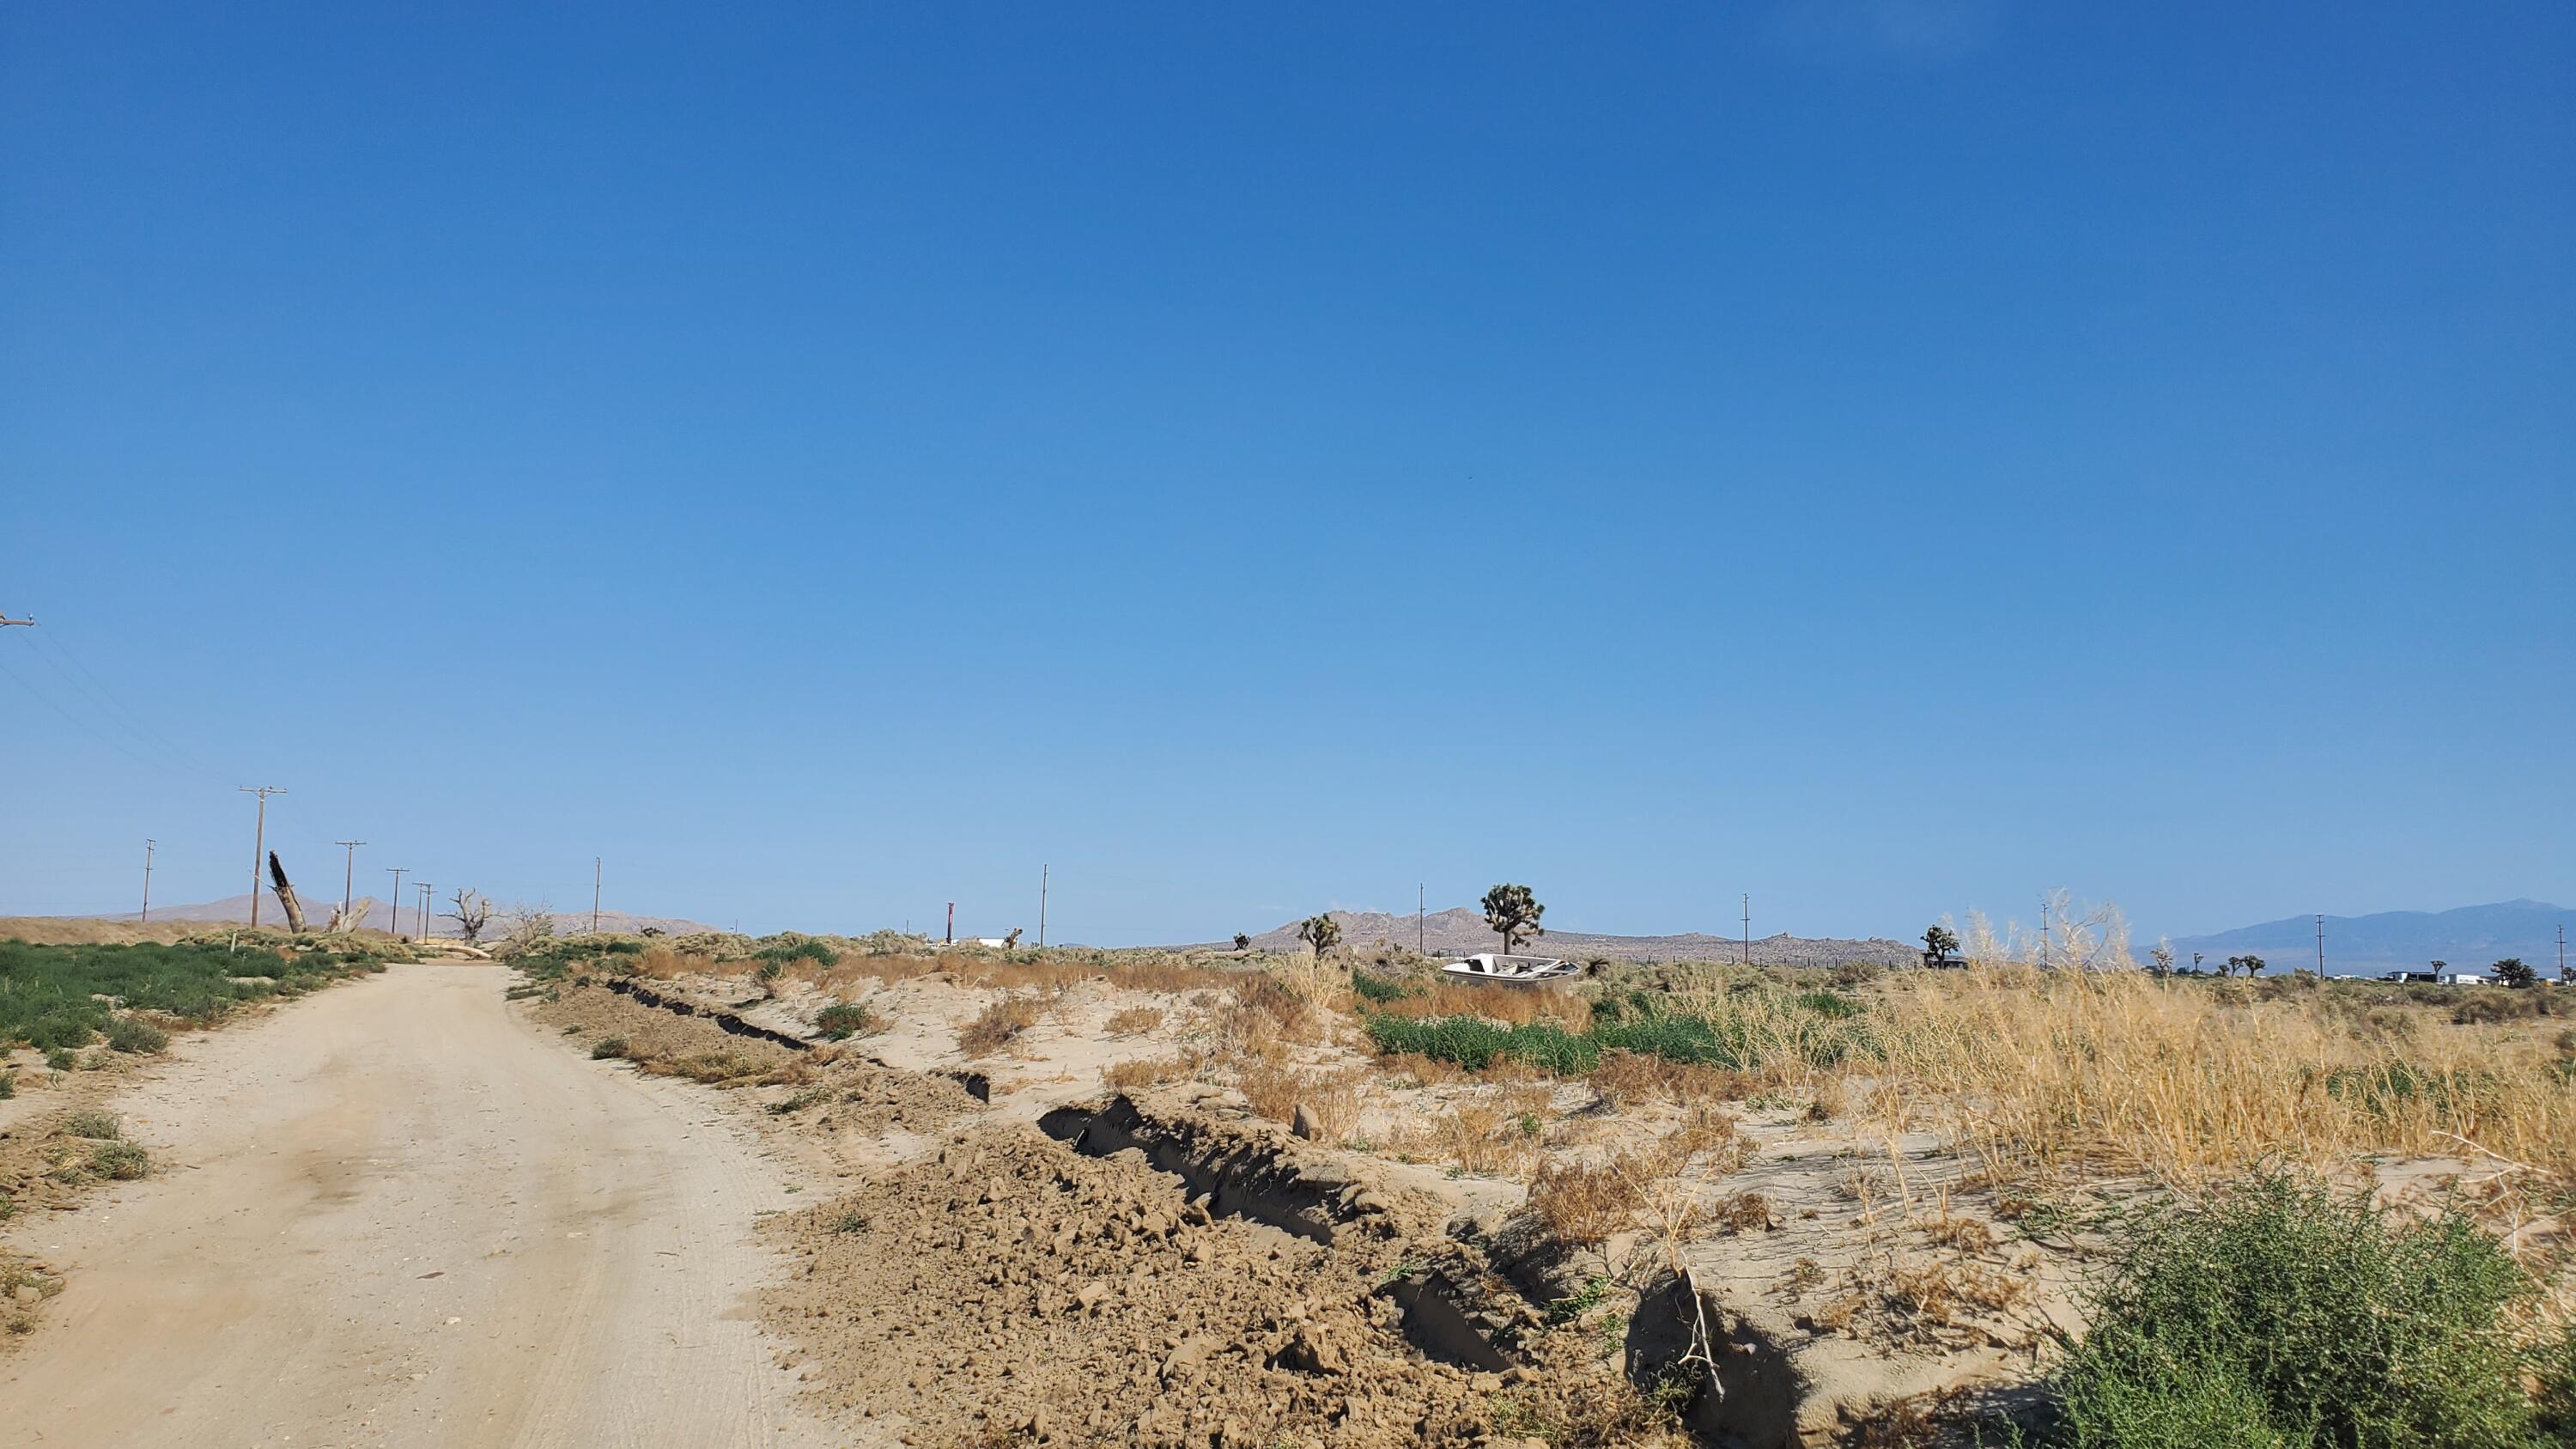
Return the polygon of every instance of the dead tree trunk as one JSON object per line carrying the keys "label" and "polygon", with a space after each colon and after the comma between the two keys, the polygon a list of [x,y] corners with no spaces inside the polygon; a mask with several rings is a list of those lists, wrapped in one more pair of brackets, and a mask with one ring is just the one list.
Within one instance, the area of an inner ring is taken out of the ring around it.
{"label": "dead tree trunk", "polygon": [[285,914],[291,930],[298,935],[304,934],[308,928],[297,896],[289,881],[276,852],[271,850],[268,855],[268,866],[275,894]]}

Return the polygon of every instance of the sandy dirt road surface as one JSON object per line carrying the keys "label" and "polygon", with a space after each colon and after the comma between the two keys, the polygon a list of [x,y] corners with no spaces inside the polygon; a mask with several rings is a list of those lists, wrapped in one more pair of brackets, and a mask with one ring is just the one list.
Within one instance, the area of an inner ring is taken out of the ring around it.
{"label": "sandy dirt road surface", "polygon": [[778,1265],[750,1240],[757,1213],[793,1205],[791,1166],[764,1156],[755,1133],[703,1090],[633,1076],[551,1040],[503,1000],[507,973],[495,966],[419,964],[334,988],[238,1027],[183,1039],[172,1063],[114,1104],[159,1165],[152,1179],[104,1188],[81,1209],[15,1225],[11,1238],[68,1273],[68,1286],[33,1342],[0,1365],[0,1446],[804,1446],[836,1442],[796,1408],[794,1383],[756,1333],[750,1294]]}

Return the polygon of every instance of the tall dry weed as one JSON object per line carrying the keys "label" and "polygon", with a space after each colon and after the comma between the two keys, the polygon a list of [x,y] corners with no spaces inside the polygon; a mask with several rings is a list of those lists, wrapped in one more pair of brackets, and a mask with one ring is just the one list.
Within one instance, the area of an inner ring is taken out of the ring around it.
{"label": "tall dry weed", "polygon": [[1870,1100],[1891,1128],[1919,1122],[1977,1150],[1997,1174],[2144,1174],[2187,1185],[2277,1159],[2330,1170],[2374,1151],[2501,1161],[2562,1178],[2576,1169],[2576,1087],[2536,1041],[2461,1029],[2399,1034],[2357,1033],[2323,993],[2286,993],[2268,1001],[2242,983],[2159,980],[2135,973],[2067,973],[2006,966],[1920,976],[1886,997],[1884,1080]]}

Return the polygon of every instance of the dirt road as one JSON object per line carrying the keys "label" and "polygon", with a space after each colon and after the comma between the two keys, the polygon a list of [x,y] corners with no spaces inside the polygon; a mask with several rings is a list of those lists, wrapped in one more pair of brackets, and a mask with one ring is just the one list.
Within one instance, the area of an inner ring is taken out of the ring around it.
{"label": "dirt road", "polygon": [[506,974],[490,966],[407,965],[281,1008],[260,1022],[183,1040],[178,1060],[116,1104],[161,1166],[150,1180],[108,1187],[81,1210],[19,1225],[12,1236],[70,1275],[38,1338],[0,1368],[0,1445],[797,1446],[837,1442],[794,1407],[794,1383],[756,1335],[749,1293],[777,1267],[749,1238],[757,1212],[795,1205],[787,1174],[703,1089],[639,1078],[550,1041],[502,1000]]}

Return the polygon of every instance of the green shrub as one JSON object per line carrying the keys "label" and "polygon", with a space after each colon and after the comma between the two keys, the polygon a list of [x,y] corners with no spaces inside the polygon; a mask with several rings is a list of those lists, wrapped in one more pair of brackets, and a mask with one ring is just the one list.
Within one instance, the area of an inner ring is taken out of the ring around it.
{"label": "green shrub", "polygon": [[865,1006],[848,1003],[833,1003],[816,1014],[814,1026],[827,1039],[837,1041],[875,1029],[879,1024]]}
{"label": "green shrub", "polygon": [[2536,1391],[2534,1397],[2535,1425],[2544,1444],[2576,1445],[2576,1325],[2571,1325],[2535,1355]]}
{"label": "green shrub", "polygon": [[593,1060],[605,1060],[625,1057],[629,1055],[630,1049],[628,1042],[620,1037],[610,1037],[599,1041],[591,1048],[590,1055]]}
{"label": "green shrub", "polygon": [[62,1130],[68,1136],[99,1140],[113,1140],[121,1135],[120,1122],[115,1114],[99,1109],[89,1108],[72,1111],[65,1119]]}
{"label": "green shrub", "polygon": [[826,968],[836,965],[839,958],[837,952],[825,942],[811,937],[795,941],[775,944],[763,947],[754,954],[761,960],[782,966],[800,959],[811,960]]}
{"label": "green shrub", "polygon": [[231,951],[226,940],[124,945],[42,945],[0,940],[0,1046],[21,1042],[45,1052],[83,1047],[114,1023],[110,1000],[133,1012],[159,1013],[194,1022],[214,1021],[240,1003],[272,994],[296,995],[376,964],[355,965],[330,951],[291,952],[283,959],[267,944]]}
{"label": "green shrub", "polygon": [[1419,994],[1419,987],[1414,983],[1365,970],[1355,970],[1352,974],[1351,983],[1353,991],[1365,1001],[1375,1004],[1384,1004]]}
{"label": "green shrub", "polygon": [[92,1172],[112,1180],[135,1180],[145,1177],[151,1168],[148,1152],[134,1144],[118,1141],[101,1144],[92,1151],[89,1164]]}
{"label": "green shrub", "polygon": [[167,1032],[152,1024],[127,1015],[112,1020],[105,1031],[106,1041],[111,1050],[132,1054],[159,1054],[167,1050],[169,1039]]}
{"label": "green shrub", "polygon": [[16,1094],[16,1075],[14,1071],[0,1070],[0,1100],[12,1099]]}
{"label": "green shrub", "polygon": [[48,1069],[55,1072],[67,1072],[76,1068],[76,1055],[68,1047],[53,1047],[45,1051],[45,1063]]}
{"label": "green shrub", "polygon": [[1471,1015],[1424,1019],[1372,1014],[1364,1019],[1364,1028],[1380,1051],[1392,1054],[1416,1053],[1478,1071],[1501,1057],[1566,1076],[1584,1073],[1598,1066],[1599,1047],[1590,1036],[1571,1033],[1552,1023],[1541,1022],[1507,1027]]}
{"label": "green shrub", "polygon": [[1861,1008],[1859,1002],[1832,989],[1822,988],[1798,994],[1794,999],[1797,1005],[1820,1016],[1835,1020],[1847,1019],[1859,1015]]}
{"label": "green shrub", "polygon": [[2521,1449],[2531,1443],[2534,1412],[2521,1387],[2526,1358],[2508,1333],[2506,1313],[2535,1289],[2495,1239],[2455,1212],[2431,1218],[2399,1217],[2311,1182],[2268,1175],[2198,1208],[2178,1208],[2148,1223],[2093,1305],[2093,1324],[2058,1375],[2066,1443],[2074,1449],[2200,1449],[2204,1446],[2263,1446],[2267,1449]]}

